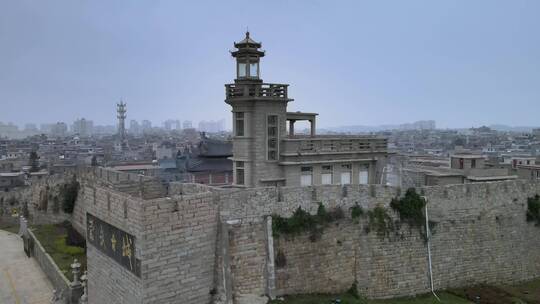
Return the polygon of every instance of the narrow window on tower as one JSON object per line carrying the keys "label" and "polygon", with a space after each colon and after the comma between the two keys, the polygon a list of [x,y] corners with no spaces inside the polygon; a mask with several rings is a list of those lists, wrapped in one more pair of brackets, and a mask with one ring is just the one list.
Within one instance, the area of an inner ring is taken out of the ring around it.
{"label": "narrow window on tower", "polygon": [[272,160],[270,161],[278,160],[278,123],[278,115],[268,115],[267,118],[267,160]]}
{"label": "narrow window on tower", "polygon": [[247,64],[245,63],[239,63],[238,66],[238,76],[239,78],[246,77],[247,68]]}
{"label": "narrow window on tower", "polygon": [[249,76],[253,78],[258,78],[258,63],[250,63]]}
{"label": "narrow window on tower", "polygon": [[244,129],[245,121],[244,112],[235,112],[235,135],[238,136],[244,136]]}
{"label": "narrow window on tower", "polygon": [[236,184],[239,185],[244,185],[245,181],[245,175],[244,166],[244,162],[242,161],[237,161],[236,164]]}

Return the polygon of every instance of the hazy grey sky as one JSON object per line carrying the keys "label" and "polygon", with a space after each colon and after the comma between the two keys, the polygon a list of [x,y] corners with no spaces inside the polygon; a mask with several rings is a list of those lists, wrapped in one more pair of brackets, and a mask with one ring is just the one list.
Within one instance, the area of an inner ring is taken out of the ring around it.
{"label": "hazy grey sky", "polygon": [[194,1],[34,0],[0,0],[0,121],[31,122],[73,121],[77,116],[91,119],[100,124],[114,124],[116,102],[122,97],[128,105],[128,119],[149,119],[156,123],[170,118],[195,120],[225,118],[230,122],[230,109],[224,102],[224,84],[232,81],[235,75],[234,62],[228,52],[236,41],[242,39],[247,25],[255,40],[261,41],[267,53],[261,65],[262,78],[267,82],[290,83],[291,109],[320,113],[318,126],[393,124],[433,118],[441,127],[465,127],[484,124],[540,125],[540,1],[497,1],[493,0],[423,1]]}

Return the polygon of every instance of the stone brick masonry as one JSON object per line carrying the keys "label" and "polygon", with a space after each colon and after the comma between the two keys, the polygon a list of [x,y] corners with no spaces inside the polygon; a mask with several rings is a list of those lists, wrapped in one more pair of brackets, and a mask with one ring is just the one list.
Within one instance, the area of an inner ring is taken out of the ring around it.
{"label": "stone brick masonry", "polygon": [[[149,199],[131,195],[87,181],[76,209],[83,214],[88,212],[136,237],[136,257],[141,260],[141,279],[135,276],[91,246],[88,250],[90,303],[207,303],[219,299],[225,303],[230,298],[236,300],[245,295],[286,294],[342,291],[348,289],[356,279],[360,293],[373,298],[384,298],[422,293],[429,290],[427,251],[425,243],[417,230],[402,226],[398,232],[383,238],[372,232],[366,233],[367,218],[361,218],[358,223],[351,221],[349,209],[357,202],[366,210],[379,205],[385,206],[391,215],[396,218],[388,206],[391,198],[401,194],[400,189],[373,185],[365,185],[240,189],[219,189],[201,186],[174,186],[169,188],[169,197]],[[435,287],[439,289],[482,283],[515,282],[540,277],[540,228],[525,221],[526,198],[540,192],[540,184],[524,181],[500,182],[423,188],[418,190],[428,198],[430,219],[438,222],[432,240],[433,275]],[[273,214],[289,217],[298,206],[314,214],[320,202],[329,208],[341,207],[346,217],[326,228],[320,240],[312,243],[306,234],[289,239],[282,237],[270,241],[266,218]],[[268,252],[284,256],[287,263],[274,266]]]}

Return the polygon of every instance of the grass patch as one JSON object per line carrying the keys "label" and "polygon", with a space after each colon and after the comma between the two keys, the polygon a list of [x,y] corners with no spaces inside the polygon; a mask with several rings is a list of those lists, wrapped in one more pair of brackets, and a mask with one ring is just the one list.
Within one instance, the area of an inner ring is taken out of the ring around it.
{"label": "grass patch", "polygon": [[73,276],[70,266],[74,259],[77,259],[81,264],[81,274],[86,268],[86,257],[85,248],[77,246],[71,246],[66,243],[66,239],[68,235],[68,229],[65,224],[59,224],[41,225],[33,227],[32,231],[46,251],[53,259],[60,269],[69,280],[73,280]]}
{"label": "grass patch", "polygon": [[451,290],[451,292],[459,296],[473,300],[477,297],[480,297],[480,303],[503,304],[540,304],[540,279],[535,280],[516,285],[512,285],[490,286],[484,285],[455,289]]}
{"label": "grass patch", "polygon": [[[332,304],[336,303],[347,304],[433,304],[441,304],[471,304],[472,302],[458,296],[446,292],[442,292],[437,294],[441,298],[441,303],[433,296],[431,294],[427,295],[422,295],[415,297],[402,298],[385,300],[368,300],[356,297],[348,293],[339,295],[302,295],[285,297],[284,301],[276,300],[269,302],[272,304]],[[341,302],[337,302],[338,298]]]}

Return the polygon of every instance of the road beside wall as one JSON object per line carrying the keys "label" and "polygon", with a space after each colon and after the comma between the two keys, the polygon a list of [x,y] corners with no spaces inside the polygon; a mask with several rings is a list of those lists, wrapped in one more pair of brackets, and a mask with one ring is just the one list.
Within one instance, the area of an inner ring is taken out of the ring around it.
{"label": "road beside wall", "polygon": [[26,256],[23,250],[23,244],[22,239],[17,235],[0,229],[0,303],[27,304],[33,304],[50,303],[53,291],[53,287],[35,260]]}

